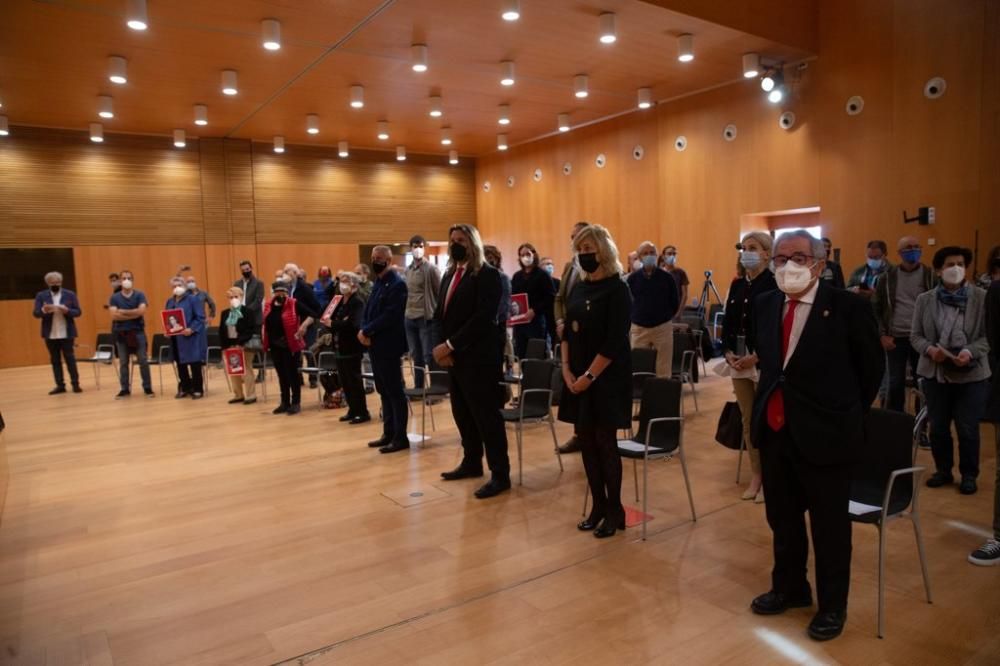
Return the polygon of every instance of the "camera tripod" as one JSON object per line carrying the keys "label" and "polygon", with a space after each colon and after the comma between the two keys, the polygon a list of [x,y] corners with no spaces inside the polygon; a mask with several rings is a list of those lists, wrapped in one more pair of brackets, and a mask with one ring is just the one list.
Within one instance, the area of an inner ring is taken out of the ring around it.
{"label": "camera tripod", "polygon": [[704,272],[705,280],[698,302],[696,313],[699,318],[704,319],[706,311],[706,306],[708,302],[710,294],[713,294],[720,305],[724,308],[724,302],[719,293],[712,279],[712,270],[707,270]]}

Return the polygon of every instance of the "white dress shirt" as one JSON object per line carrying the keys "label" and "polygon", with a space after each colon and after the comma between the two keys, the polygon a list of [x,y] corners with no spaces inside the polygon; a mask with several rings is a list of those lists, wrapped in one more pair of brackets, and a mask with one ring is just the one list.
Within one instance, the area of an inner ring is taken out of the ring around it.
{"label": "white dress shirt", "polygon": [[[786,367],[789,360],[793,355],[808,319],[816,294],[819,284],[819,280],[816,280],[811,288],[803,295],[797,299],[798,303],[796,307],[789,340],[787,352],[784,359],[783,368]],[[785,304],[782,311],[782,322],[788,311],[790,298],[786,295],[785,300]]]}
{"label": "white dress shirt", "polygon": [[[65,315],[61,309],[58,308],[51,312],[52,318],[49,339],[56,340],[66,339],[67,335],[67,328]],[[58,293],[52,294],[52,304],[58,307],[61,303],[62,290]]]}

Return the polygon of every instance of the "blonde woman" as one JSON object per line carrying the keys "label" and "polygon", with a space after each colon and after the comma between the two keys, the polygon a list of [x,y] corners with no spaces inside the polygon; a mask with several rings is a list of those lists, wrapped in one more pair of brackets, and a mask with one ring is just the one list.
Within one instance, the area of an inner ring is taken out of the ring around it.
{"label": "blonde woman", "polygon": [[233,286],[226,293],[230,307],[223,311],[221,315],[219,331],[220,344],[223,349],[238,347],[244,349],[244,368],[246,374],[229,376],[234,396],[228,404],[252,404],[256,402],[253,370],[255,359],[255,351],[248,350],[245,346],[255,334],[259,335],[260,329],[255,324],[255,315],[243,302],[244,293],[242,288]]}
{"label": "blonde woman", "polygon": [[561,348],[563,377],[565,386],[559,409],[559,420],[574,424],[593,500],[593,508],[589,517],[577,525],[581,531],[593,531],[596,538],[606,538],[625,528],[625,512],[621,501],[622,467],[617,447],[616,430],[630,427],[632,410],[630,332],[631,295],[626,283],[622,280],[617,248],[607,229],[599,225],[588,225],[577,233],[572,247],[584,279],[569,293],[565,308],[565,324]]}

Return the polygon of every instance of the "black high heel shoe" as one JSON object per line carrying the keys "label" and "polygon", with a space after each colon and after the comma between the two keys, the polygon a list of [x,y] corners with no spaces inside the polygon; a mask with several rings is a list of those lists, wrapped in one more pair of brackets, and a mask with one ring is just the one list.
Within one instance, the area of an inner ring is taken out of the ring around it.
{"label": "black high heel shoe", "polygon": [[594,536],[599,539],[611,537],[619,530],[625,531],[625,516],[623,512],[621,515],[614,519],[606,518],[600,524],[594,531]]}
{"label": "black high heel shoe", "polygon": [[577,524],[577,529],[581,531],[591,531],[595,530],[603,519],[603,515],[595,512],[592,512],[589,517]]}

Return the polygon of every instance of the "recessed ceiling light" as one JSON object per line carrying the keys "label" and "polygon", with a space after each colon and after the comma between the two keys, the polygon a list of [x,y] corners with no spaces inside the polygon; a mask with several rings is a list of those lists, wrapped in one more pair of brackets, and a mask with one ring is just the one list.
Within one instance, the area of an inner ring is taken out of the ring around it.
{"label": "recessed ceiling light", "polygon": [[776,85],[768,94],[768,101],[774,104],[780,103],[784,99],[785,95],[785,85]]}
{"label": "recessed ceiling light", "polygon": [[338,142],[338,154],[340,158],[345,158],[349,156],[349,151],[348,142],[343,140]]}
{"label": "recessed ceiling light", "polygon": [[508,149],[508,143],[506,134],[497,134],[497,146],[498,150],[504,151]]}
{"label": "recessed ceiling light", "polygon": [[125,58],[120,56],[110,56],[108,64],[108,77],[110,82],[120,85],[127,83],[127,62]]}
{"label": "recessed ceiling light", "polygon": [[350,91],[350,105],[352,108],[359,109],[364,107],[364,88],[360,85],[352,85]]}
{"label": "recessed ceiling light", "polygon": [[678,36],[678,60],[681,62],[689,62],[694,60],[693,41],[693,35],[686,33]]}
{"label": "recessed ceiling light", "polygon": [[316,114],[307,114],[307,133],[311,135],[315,135],[319,133],[319,116]]}
{"label": "recessed ceiling light", "polygon": [[0,116],[0,136],[9,136],[9,125],[7,116]]}
{"label": "recessed ceiling light", "polygon": [[504,86],[513,86],[515,82],[515,66],[513,61],[508,60],[501,62],[501,76],[500,83]]}
{"label": "recessed ceiling light", "polygon": [[589,93],[588,87],[589,83],[587,75],[583,74],[574,77],[574,93],[577,98],[586,98]]}
{"label": "recessed ceiling light", "polygon": [[396,147],[396,157],[397,161],[406,161],[406,151],[405,147],[400,145]]}
{"label": "recessed ceiling light", "polygon": [[411,53],[412,67],[413,71],[422,73],[428,71],[428,49],[426,45],[422,44],[413,44],[411,47]]}
{"label": "recessed ceiling light", "polygon": [[449,164],[454,165],[458,164],[459,160],[457,150],[449,150]]}
{"label": "recessed ceiling light", "polygon": [[498,123],[502,125],[508,125],[511,123],[510,114],[510,106],[506,104],[500,104],[499,107],[499,112]]}
{"label": "recessed ceiling light", "polygon": [[452,133],[450,127],[443,127],[441,134],[441,144],[446,146],[452,144]]}
{"label": "recessed ceiling light", "polygon": [[377,138],[380,140],[388,140],[390,135],[389,136],[388,122],[384,120],[377,121]]}
{"label": "recessed ceiling light", "polygon": [[99,143],[103,142],[103,127],[101,123],[90,123],[89,127],[90,133],[90,139],[92,142]]}
{"label": "recessed ceiling light", "polygon": [[600,43],[609,44],[615,43],[617,39],[616,28],[616,17],[614,13],[610,12],[605,12],[600,15]]}
{"label": "recessed ceiling light", "polygon": [[266,50],[275,51],[281,49],[281,30],[279,21],[274,19],[265,19],[261,21],[262,41],[262,45]]}
{"label": "recessed ceiling light", "polygon": [[503,4],[502,14],[501,15],[504,20],[509,21],[517,21],[520,17],[520,5],[519,0],[505,0]]}
{"label": "recessed ceiling light", "polygon": [[743,77],[750,79],[755,78],[760,73],[760,56],[756,53],[745,53],[742,57],[742,61]]}
{"label": "recessed ceiling light", "polygon": [[221,82],[223,94],[231,96],[238,94],[237,74],[236,70],[227,69],[222,71],[221,76]]}
{"label": "recessed ceiling light", "polygon": [[147,29],[148,23],[147,9],[145,0],[127,0],[126,20],[128,28],[138,31],[143,31]]}
{"label": "recessed ceiling light", "polygon": [[652,92],[651,88],[645,87],[643,88],[639,88],[637,92],[637,104],[639,109],[649,109],[652,105]]}
{"label": "recessed ceiling light", "polygon": [[275,136],[273,139],[273,151],[280,154],[285,152],[285,142],[283,136]]}
{"label": "recessed ceiling light", "polygon": [[570,122],[570,118],[568,113],[560,113],[557,117],[557,127],[560,132],[567,132],[571,130]]}
{"label": "recessed ceiling light", "polygon": [[185,130],[181,129],[175,129],[173,132],[173,145],[178,148],[184,148],[186,145],[186,134]]}
{"label": "recessed ceiling light", "polygon": [[108,119],[114,118],[113,103],[111,96],[102,95],[97,97],[98,103],[98,114],[101,118]]}
{"label": "recessed ceiling light", "polygon": [[194,107],[194,124],[200,126],[205,126],[208,124],[207,113],[207,106],[202,104],[196,104]]}
{"label": "recessed ceiling light", "polygon": [[429,102],[430,100],[430,106],[429,115],[436,118],[443,116],[442,101],[441,96],[431,96]]}

